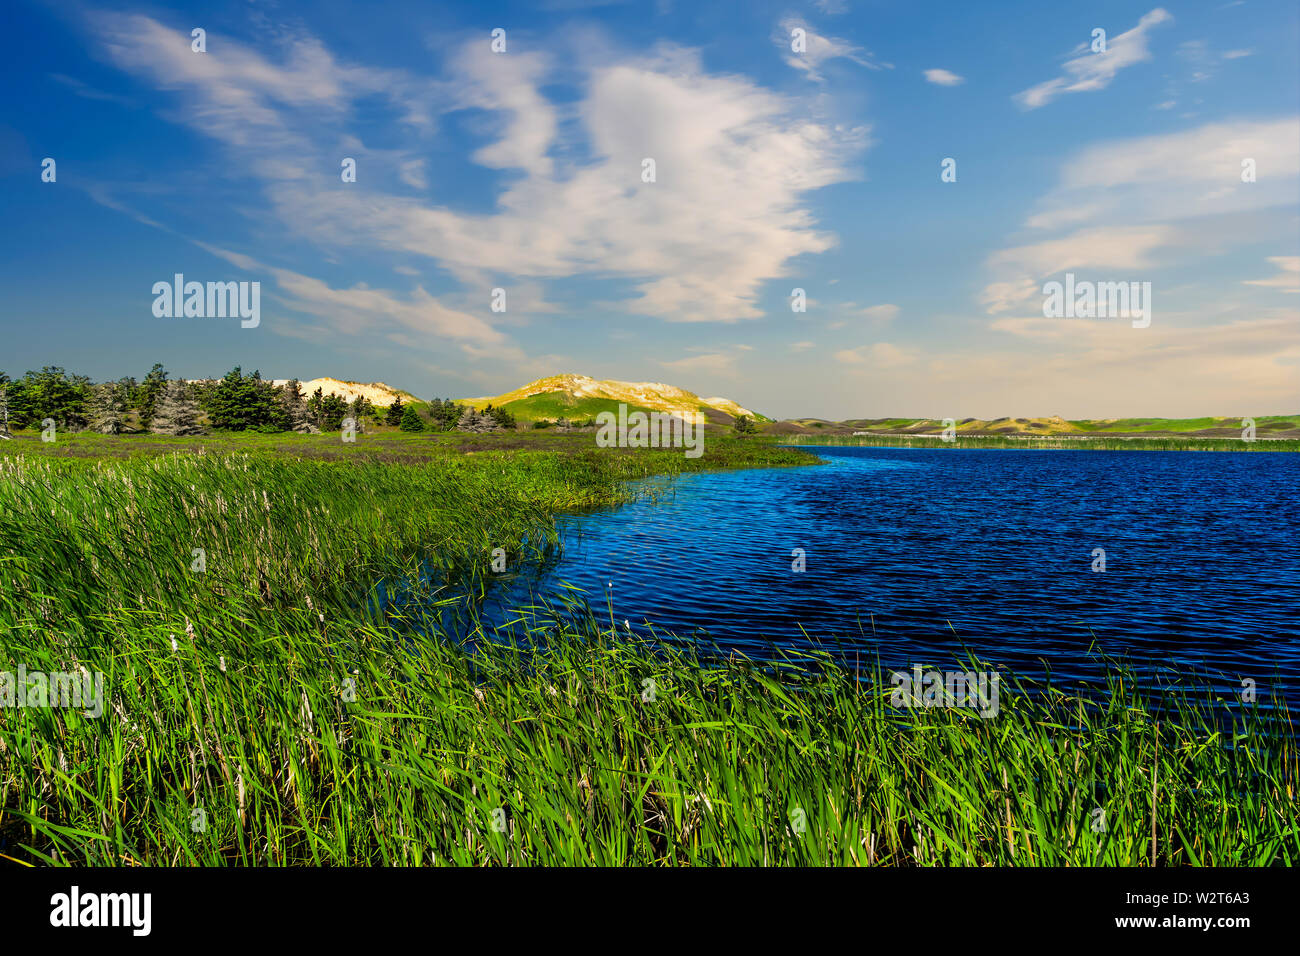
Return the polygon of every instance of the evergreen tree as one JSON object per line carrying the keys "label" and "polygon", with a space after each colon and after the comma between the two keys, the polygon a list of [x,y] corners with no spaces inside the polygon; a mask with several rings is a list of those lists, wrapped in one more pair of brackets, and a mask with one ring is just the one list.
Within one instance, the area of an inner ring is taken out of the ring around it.
{"label": "evergreen tree", "polygon": [[733,423],[733,430],[736,435],[742,437],[754,434],[757,430],[756,423],[747,415],[742,414],[735,419]]}
{"label": "evergreen tree", "polygon": [[46,417],[53,419],[60,428],[73,430],[86,427],[88,418],[91,384],[86,376],[70,375],[61,367],[46,367],[39,372],[28,371],[22,380],[11,383],[8,387],[8,407],[15,428],[39,423]]}
{"label": "evergreen tree", "polygon": [[306,401],[306,409],[307,419],[311,425],[318,429],[320,428],[323,420],[323,413],[324,397],[322,388],[318,387],[313,394],[311,398]]}
{"label": "evergreen tree", "polygon": [[262,379],[259,370],[245,377],[240,367],[236,367],[217,384],[208,401],[208,413],[213,427],[235,431],[249,430],[268,431],[279,430],[279,402],[274,385]]}
{"label": "evergreen tree", "polygon": [[430,405],[429,413],[433,428],[443,431],[447,431],[457,428],[465,410],[463,406],[449,399],[439,399],[435,398]]}
{"label": "evergreen tree", "polygon": [[279,389],[279,418],[284,429],[299,432],[307,432],[313,430],[313,426],[309,419],[307,404],[304,400],[300,381],[296,378],[290,380]]}
{"label": "evergreen tree", "polygon": [[120,383],[103,383],[93,387],[90,416],[92,430],[104,434],[118,434],[123,430],[125,417],[127,412],[127,394]]}
{"label": "evergreen tree", "polygon": [[392,426],[400,426],[404,418],[404,411],[400,396],[394,396],[394,400],[388,408],[385,418],[385,424]]}
{"label": "evergreen tree", "polygon": [[351,417],[355,420],[358,430],[362,427],[363,420],[373,413],[373,406],[371,402],[362,395],[358,395],[351,404],[350,409]]}
{"label": "evergreen tree", "polygon": [[171,435],[192,435],[201,432],[198,425],[199,407],[183,380],[171,380],[166,386],[156,404],[149,429],[156,434]]}
{"label": "evergreen tree", "polygon": [[425,426],[423,421],[413,406],[407,405],[404,410],[400,421],[400,426],[401,430],[411,432],[419,432],[424,430]]}
{"label": "evergreen tree", "polygon": [[0,372],[0,436],[10,440],[9,427],[8,390],[9,377],[6,373]]}
{"label": "evergreen tree", "polygon": [[156,362],[139,388],[138,406],[141,425],[147,427],[153,414],[158,400],[166,388],[168,374],[162,364]]}
{"label": "evergreen tree", "polygon": [[499,430],[497,422],[492,418],[479,412],[471,407],[466,407],[457,426],[458,430],[469,432],[481,433]]}
{"label": "evergreen tree", "polygon": [[504,429],[513,430],[516,428],[516,420],[514,416],[503,407],[495,407],[490,404],[483,411],[483,415],[491,419],[499,426]]}
{"label": "evergreen tree", "polygon": [[321,422],[320,426],[322,430],[335,431],[341,429],[342,421],[347,415],[348,406],[344,399],[333,393],[324,396],[321,405]]}

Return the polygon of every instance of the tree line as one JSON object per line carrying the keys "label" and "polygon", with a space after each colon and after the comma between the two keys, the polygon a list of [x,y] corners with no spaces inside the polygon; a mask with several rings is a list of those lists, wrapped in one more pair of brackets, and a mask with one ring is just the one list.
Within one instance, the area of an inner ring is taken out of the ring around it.
{"label": "tree line", "polygon": [[129,376],[113,382],[94,383],[86,376],[68,373],[63,367],[48,366],[15,379],[0,371],[0,431],[42,426],[48,418],[61,430],[72,431],[91,430],[111,435],[135,430],[170,435],[192,435],[208,428],[227,431],[283,432],[337,432],[350,417],[359,431],[368,423],[384,423],[409,431],[437,430],[493,431],[516,426],[514,417],[504,409],[476,410],[447,399],[432,399],[425,418],[397,396],[392,405],[376,407],[362,395],[351,402],[318,388],[308,397],[297,378],[280,385],[261,378],[259,370],[247,375],[238,366],[218,381],[190,381],[170,378],[162,364],[155,364],[141,382]]}

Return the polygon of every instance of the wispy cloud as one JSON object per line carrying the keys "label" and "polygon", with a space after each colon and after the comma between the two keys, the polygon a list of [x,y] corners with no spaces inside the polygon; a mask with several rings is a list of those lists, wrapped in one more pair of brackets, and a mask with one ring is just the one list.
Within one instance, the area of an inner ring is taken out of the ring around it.
{"label": "wispy cloud", "polygon": [[1135,27],[1108,40],[1106,52],[1093,53],[1086,43],[1074,52],[1081,54],[1065,62],[1062,67],[1064,75],[1034,86],[1015,95],[1012,99],[1024,109],[1035,109],[1044,106],[1062,94],[1101,90],[1107,87],[1122,69],[1149,60],[1148,35],[1151,28],[1174,18],[1162,8],[1156,8],[1143,16]]}
{"label": "wispy cloud", "polygon": [[1268,257],[1267,261],[1277,267],[1279,273],[1272,278],[1257,280],[1244,280],[1244,284],[1278,289],[1280,291],[1290,293],[1300,293],[1300,256],[1276,256]]}
{"label": "wispy cloud", "polygon": [[313,315],[325,320],[338,331],[353,335],[365,332],[392,332],[400,326],[417,333],[433,334],[470,343],[500,345],[506,338],[476,315],[447,307],[418,286],[408,298],[402,298],[391,292],[360,284],[344,289],[333,288],[324,281],[286,269],[270,267],[247,255],[196,241],[199,247],[241,269],[273,277],[287,305],[295,311]]}
{"label": "wispy cloud", "polygon": [[[845,59],[872,70],[893,69],[893,64],[877,61],[870,52],[844,39],[825,36],[818,33],[806,22],[797,18],[786,18],[781,20],[773,37],[774,42],[783,50],[785,62],[792,67],[805,73],[809,79],[820,82],[824,79],[820,70],[827,63],[836,59]],[[802,30],[802,52],[796,52],[793,48],[796,30]]]}
{"label": "wispy cloud", "polygon": [[[1222,250],[1236,242],[1254,242],[1266,237],[1261,223],[1233,231],[1221,225],[1267,209],[1300,204],[1300,183],[1292,172],[1300,167],[1300,116],[1208,124],[1182,132],[1103,143],[1080,150],[1063,166],[1058,186],[1041,199],[1025,223],[1029,236],[1048,234],[992,253],[986,262],[994,274],[980,300],[990,315],[1014,311],[1039,296],[1038,286],[1045,277],[1071,269],[1099,268],[1120,271],[1155,268],[1170,261],[1175,250],[1180,259]],[[1254,182],[1242,182],[1243,164],[1248,159],[1259,172]]]}
{"label": "wispy cloud", "polygon": [[917,353],[913,350],[903,348],[888,342],[879,342],[852,349],[841,350],[834,353],[833,358],[841,363],[853,366],[865,366],[877,369],[896,369],[913,363],[917,358]]}

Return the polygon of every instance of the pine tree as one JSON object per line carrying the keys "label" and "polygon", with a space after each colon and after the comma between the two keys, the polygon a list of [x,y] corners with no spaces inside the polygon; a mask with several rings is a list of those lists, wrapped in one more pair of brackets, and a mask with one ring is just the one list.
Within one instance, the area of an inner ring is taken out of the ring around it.
{"label": "pine tree", "polygon": [[156,434],[173,435],[192,435],[201,432],[198,425],[199,407],[191,396],[184,380],[173,380],[168,382],[157,403],[151,421],[150,430]]}
{"label": "pine tree", "polygon": [[338,395],[332,392],[324,396],[321,406],[321,419],[320,426],[322,430],[335,431],[340,430],[343,419],[347,416],[348,404]]}
{"label": "pine tree", "polygon": [[413,406],[407,405],[402,415],[400,423],[400,427],[403,431],[414,432],[424,431],[425,427],[423,421]]}
{"label": "pine tree", "polygon": [[0,437],[7,439],[11,439],[9,432],[8,386],[10,380],[7,374],[0,372]]}
{"label": "pine tree", "polygon": [[363,395],[358,395],[351,404],[350,409],[351,416],[354,420],[359,431],[362,430],[364,419],[373,414],[374,407],[370,401]]}
{"label": "pine tree", "polygon": [[503,429],[514,430],[516,427],[516,420],[514,416],[503,407],[495,407],[490,404],[484,409],[483,413],[486,417],[490,418]]}
{"label": "pine tree", "polygon": [[457,428],[465,410],[463,406],[449,399],[441,400],[436,398],[431,402],[429,414],[435,429],[443,431],[447,431]]}
{"label": "pine tree", "polygon": [[399,426],[403,423],[404,411],[400,396],[394,396],[394,400],[389,407],[385,416],[385,424],[392,426]]}
{"label": "pine tree", "polygon": [[499,430],[497,422],[492,418],[479,412],[471,407],[466,407],[457,426],[458,430],[476,433],[482,433]]}
{"label": "pine tree", "polygon": [[303,398],[300,381],[295,378],[288,381],[280,390],[279,399],[281,419],[286,429],[302,433],[319,431],[309,420],[307,405]]}
{"label": "pine tree", "polygon": [[168,374],[164,367],[161,363],[155,363],[140,387],[139,411],[140,423],[143,427],[147,427],[153,414],[159,399],[166,389]]}
{"label": "pine tree", "polygon": [[91,429],[102,434],[119,434],[123,429],[127,408],[127,401],[121,383],[108,382],[93,386],[91,402]]}

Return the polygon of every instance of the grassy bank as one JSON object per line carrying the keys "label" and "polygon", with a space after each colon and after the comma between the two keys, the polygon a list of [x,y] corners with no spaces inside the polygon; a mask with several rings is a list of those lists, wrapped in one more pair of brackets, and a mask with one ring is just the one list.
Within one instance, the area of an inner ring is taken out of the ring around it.
{"label": "grassy bank", "polygon": [[492,549],[503,548],[510,565],[543,555],[555,544],[554,513],[624,501],[627,479],[692,469],[796,464],[805,456],[760,442],[711,441],[704,456],[607,450],[566,442],[466,454],[423,437],[339,448],[271,436],[278,441],[208,439],[202,453],[170,454],[103,441],[104,455],[67,455],[57,447],[0,456],[0,669],[103,674],[104,714],[94,719],[73,708],[0,708],[0,856],[11,862],[121,864],[603,863],[688,864],[1294,864],[1299,856],[1296,755],[1284,713],[1258,714],[1238,703],[1191,703],[1157,716],[1119,681],[1095,708],[1061,692],[1003,693],[1001,713],[988,721],[958,710],[895,710],[881,687],[817,656],[759,669],[742,660],[697,660],[687,651],[641,645],[591,617],[571,622],[524,610],[512,629],[528,649],[476,640],[473,650],[419,631],[425,624],[363,600],[374,581],[406,581],[433,604],[488,586]]}

